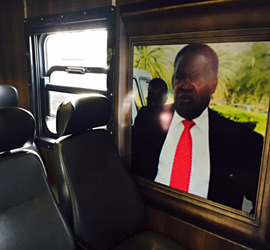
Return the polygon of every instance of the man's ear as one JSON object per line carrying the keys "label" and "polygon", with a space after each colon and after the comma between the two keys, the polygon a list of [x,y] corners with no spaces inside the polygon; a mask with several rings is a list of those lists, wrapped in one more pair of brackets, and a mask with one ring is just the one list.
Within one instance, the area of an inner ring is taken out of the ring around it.
{"label": "man's ear", "polygon": [[218,78],[216,77],[214,77],[212,84],[211,95],[212,93],[213,95],[216,90],[218,82]]}

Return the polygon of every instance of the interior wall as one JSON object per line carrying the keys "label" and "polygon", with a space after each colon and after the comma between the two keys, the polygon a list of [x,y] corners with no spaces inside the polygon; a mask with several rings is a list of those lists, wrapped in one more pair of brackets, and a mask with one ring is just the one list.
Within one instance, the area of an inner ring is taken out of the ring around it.
{"label": "interior wall", "polygon": [[28,17],[33,17],[45,15],[57,14],[88,9],[101,7],[108,6],[112,5],[112,0],[38,0],[40,1],[34,0],[25,0],[25,15]]}
{"label": "interior wall", "polygon": [[0,60],[0,84],[7,84],[15,86],[17,88],[19,96],[19,101],[18,105],[24,108],[29,109],[30,105],[29,96],[28,74],[27,69],[27,61],[25,52],[24,23],[24,15],[23,0],[15,0],[13,1],[4,1],[4,3],[1,3],[0,13],[0,41],[1,39],[0,47],[0,51],[1,55]]}

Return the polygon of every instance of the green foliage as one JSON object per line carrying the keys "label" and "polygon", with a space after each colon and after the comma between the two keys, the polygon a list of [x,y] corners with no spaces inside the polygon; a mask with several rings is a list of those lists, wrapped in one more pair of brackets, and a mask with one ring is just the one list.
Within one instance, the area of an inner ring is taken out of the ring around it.
{"label": "green foliage", "polygon": [[[238,104],[253,105],[256,110],[267,110],[269,97],[270,97],[270,47],[269,43],[240,43],[238,47],[234,48],[238,50],[238,52],[227,50],[226,55],[219,54],[217,49],[220,62],[219,72],[220,70],[219,79],[219,83],[227,86],[223,88],[223,94],[225,101],[223,104],[232,104],[236,103]],[[223,78],[220,78],[220,75],[228,75],[228,79],[225,78],[225,84]],[[223,66],[227,64],[230,65],[229,71]],[[227,61],[227,63],[222,63],[223,61]]]}
{"label": "green foliage", "polygon": [[[221,105],[227,105],[231,106],[235,104],[239,106],[247,105],[252,107],[256,112],[264,112],[268,110],[270,93],[270,42],[241,42],[239,43],[217,43],[209,44],[217,53],[219,60],[218,85],[210,104]],[[146,70],[151,74],[153,78],[158,77],[163,79],[167,82],[169,89],[172,89],[173,62],[176,54],[185,44],[180,45],[146,46],[134,46],[134,67]],[[258,122],[256,129],[260,126]]]}
{"label": "green foliage", "polygon": [[135,46],[134,49],[134,58],[133,67],[136,68],[142,69],[147,71],[151,74],[153,78],[159,78],[164,79],[170,89],[172,85],[171,82],[173,71],[173,62],[172,62],[174,58],[170,57],[173,50],[173,48],[169,46]]}
{"label": "green foliage", "polygon": [[233,50],[227,47],[225,51],[222,46],[217,46],[212,45],[213,48],[217,54],[219,59],[218,81],[218,85],[213,97],[216,104],[226,103],[230,103],[230,87],[233,83],[235,80],[239,66],[238,62],[235,57],[236,57]]}
{"label": "green foliage", "polygon": [[265,136],[267,121],[267,113],[260,113],[252,111],[248,111],[243,109],[238,108],[229,106],[211,106],[211,110],[212,109],[216,111],[221,115],[227,118],[240,123],[243,123],[249,126],[255,126],[254,131],[255,131]]}
{"label": "green foliage", "polygon": [[248,104],[256,104],[256,106],[265,109],[267,109],[270,92],[270,49],[269,44],[265,43],[254,43],[249,50],[242,54],[242,60],[243,62],[239,71],[238,78],[237,78],[233,87],[234,91],[232,98],[236,100],[234,101]]}

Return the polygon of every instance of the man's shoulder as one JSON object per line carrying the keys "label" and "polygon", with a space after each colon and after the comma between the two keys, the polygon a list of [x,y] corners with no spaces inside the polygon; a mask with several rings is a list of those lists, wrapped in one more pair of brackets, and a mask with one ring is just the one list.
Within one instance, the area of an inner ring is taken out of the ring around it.
{"label": "man's shoulder", "polygon": [[230,119],[223,116],[217,112],[211,109],[209,109],[209,122],[210,126],[213,131],[219,131],[219,132],[224,134],[224,136],[235,137],[239,138],[240,137],[250,137],[254,138],[254,140],[262,141],[263,139],[262,135],[254,131],[252,126],[251,125],[242,123],[231,120]]}
{"label": "man's shoulder", "polygon": [[146,106],[141,108],[135,120],[134,127],[133,125],[134,130],[140,130],[140,132],[144,131],[145,133],[150,135],[155,134],[159,134],[159,133],[163,134],[167,131],[164,129],[164,125],[166,127],[171,122],[173,111],[173,105],[165,105],[163,106],[157,107]]}
{"label": "man's shoulder", "polygon": [[140,109],[138,113],[141,114],[147,114],[160,113],[165,111],[168,112],[174,112],[174,108],[172,104],[167,104],[169,105],[153,106],[144,106]]}

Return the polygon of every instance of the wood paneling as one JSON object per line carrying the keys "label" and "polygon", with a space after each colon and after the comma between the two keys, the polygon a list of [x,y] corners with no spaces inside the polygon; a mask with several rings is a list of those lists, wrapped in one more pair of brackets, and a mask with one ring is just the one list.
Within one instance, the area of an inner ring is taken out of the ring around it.
{"label": "wood paneling", "polygon": [[179,242],[180,244],[188,249],[193,250],[239,250],[250,249],[233,242],[223,238],[222,235],[216,235],[179,219],[150,206],[147,206],[147,217],[145,228],[151,230],[159,232]]}
{"label": "wood paneling", "polygon": [[39,147],[40,154],[45,166],[45,168],[47,172],[48,178],[50,183],[55,184],[57,183],[56,174],[54,159],[54,151],[45,147],[40,147],[39,145],[38,149]]}
{"label": "wood paneling", "polygon": [[0,61],[0,65],[1,69],[0,74],[0,84],[7,84],[15,86],[18,90],[19,98],[19,106],[24,108],[29,109],[30,105],[29,100],[29,89],[28,80],[27,63],[25,47],[24,27],[23,0],[15,0],[13,1],[5,1],[5,3],[1,3],[1,10],[0,20],[1,24],[0,35],[0,41],[1,39],[0,48],[1,56]]}
{"label": "wood paneling", "polygon": [[266,27],[270,23],[270,19],[269,15],[266,15],[266,9],[269,9],[269,2],[265,1],[257,1],[256,3],[249,1],[215,1],[196,4],[172,6],[165,8],[156,8],[145,10],[124,12],[121,16],[125,21],[127,32],[134,36],[168,34],[181,33],[186,32],[209,31],[219,29],[217,30],[233,29],[256,28]]}
{"label": "wood paneling", "polygon": [[59,0],[26,0],[25,13],[27,17],[27,18],[32,17],[48,15],[64,13],[75,11],[100,7],[103,7],[112,5],[113,0]]}

